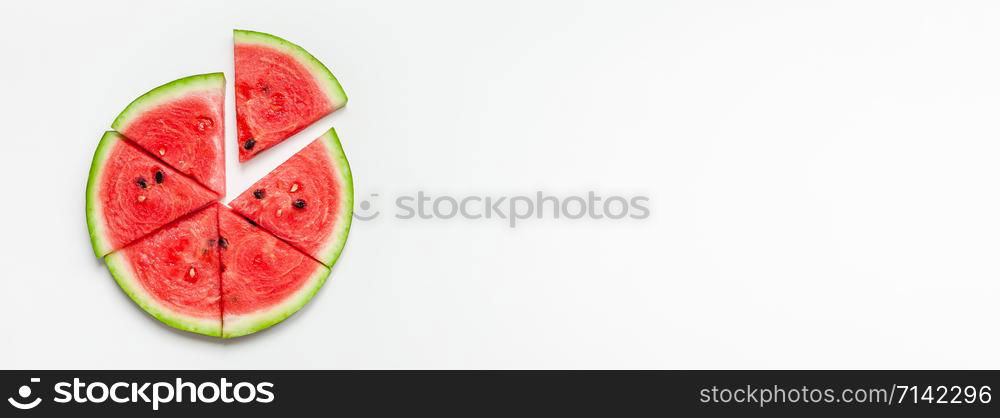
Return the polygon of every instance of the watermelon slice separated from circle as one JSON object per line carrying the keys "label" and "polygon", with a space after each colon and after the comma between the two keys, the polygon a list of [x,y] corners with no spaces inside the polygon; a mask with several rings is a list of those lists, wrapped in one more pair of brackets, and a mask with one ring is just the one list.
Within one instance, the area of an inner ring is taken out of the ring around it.
{"label": "watermelon slice separated from circle", "polygon": [[113,122],[112,127],[151,154],[156,156],[179,171],[190,176],[221,196],[225,194],[224,111],[225,78],[222,73],[213,73],[182,78],[160,86],[134,100]]}
{"label": "watermelon slice separated from circle", "polygon": [[86,195],[86,212],[91,241],[96,255],[102,257],[167,224],[215,200],[216,194],[125,141],[121,135],[111,130],[104,134],[93,157]]}
{"label": "watermelon slice separated from circle", "polygon": [[340,84],[328,68],[301,47],[276,36],[252,31],[234,30],[235,91],[239,161],[244,162],[261,152],[281,142],[323,117],[344,106],[348,99]]}
{"label": "watermelon slice separated from circle", "polygon": [[259,331],[283,320],[297,311],[311,299],[323,284],[330,272],[329,268],[261,229],[229,209],[221,207],[219,211],[219,250],[222,267],[222,293],[223,297],[222,334],[224,338],[236,337]]}
{"label": "watermelon slice separated from circle", "polygon": [[241,194],[230,204],[234,210],[328,266],[333,266],[344,247],[351,223],[353,210],[353,181],[350,168],[336,132],[332,128]]}
{"label": "watermelon slice separated from circle", "polygon": [[218,205],[212,205],[169,225],[136,243],[107,255],[105,261],[117,283],[133,301],[155,318],[175,328],[211,336],[221,336],[221,320],[219,256],[217,248],[218,226]]}

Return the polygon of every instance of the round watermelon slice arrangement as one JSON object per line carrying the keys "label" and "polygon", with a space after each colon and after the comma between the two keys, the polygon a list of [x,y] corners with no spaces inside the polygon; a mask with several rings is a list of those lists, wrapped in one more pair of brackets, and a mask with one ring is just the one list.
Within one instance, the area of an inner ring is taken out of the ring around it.
{"label": "round watermelon slice arrangement", "polygon": [[[174,328],[215,337],[230,338],[250,334],[277,324],[303,307],[321,289],[346,242],[352,219],[353,187],[351,171],[337,135],[332,128],[245,191],[227,207],[216,201],[225,195],[225,148],[224,107],[226,79],[222,72],[185,77],[165,84],[138,97],[120,113],[100,140],[92,162],[86,193],[86,213],[93,251],[104,260],[116,282],[133,301],[153,317]],[[345,105],[348,98],[337,80],[326,66],[299,46],[275,36],[258,32],[235,30],[234,34],[237,141],[240,162],[246,162]]]}

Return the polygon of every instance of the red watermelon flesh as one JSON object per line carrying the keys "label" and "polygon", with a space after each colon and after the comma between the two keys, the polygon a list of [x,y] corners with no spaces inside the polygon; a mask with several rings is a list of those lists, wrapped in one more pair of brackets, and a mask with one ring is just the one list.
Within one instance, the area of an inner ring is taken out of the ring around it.
{"label": "red watermelon flesh", "polygon": [[183,218],[136,242],[107,256],[106,260],[116,280],[125,292],[141,307],[155,317],[170,326],[198,333],[215,336],[221,335],[221,316],[219,254],[217,247],[218,231],[218,208],[215,204]]}
{"label": "red watermelon flesh", "polygon": [[242,162],[275,145],[346,104],[347,97],[339,83],[329,70],[318,60],[300,47],[275,36],[258,32],[235,30],[234,34],[235,76],[235,90],[239,160]]}
{"label": "red watermelon flesh", "polygon": [[103,137],[93,159],[87,192],[87,220],[95,253],[101,257],[215,200],[216,194],[183,175],[124,140],[120,134],[109,130]]}
{"label": "red watermelon flesh", "polygon": [[350,169],[335,131],[331,129],[249,188],[230,204],[234,210],[328,266],[333,266],[343,247],[351,223],[353,204],[353,185]]}
{"label": "red watermelon flesh", "polygon": [[223,322],[223,337],[229,338],[253,333],[283,320],[301,308],[321,287],[329,273],[329,269],[286,243],[278,239],[225,207],[219,207],[219,250],[222,268]]}
{"label": "red watermelon flesh", "polygon": [[214,73],[183,78],[156,88],[133,101],[113,123],[112,127],[152,154],[163,160],[177,170],[190,176],[221,196],[225,194],[224,129],[224,103],[225,79],[222,73]]}

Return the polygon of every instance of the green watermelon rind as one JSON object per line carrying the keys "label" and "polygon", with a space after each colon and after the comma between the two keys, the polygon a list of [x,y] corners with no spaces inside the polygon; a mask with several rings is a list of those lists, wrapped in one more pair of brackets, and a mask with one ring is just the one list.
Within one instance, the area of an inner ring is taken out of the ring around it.
{"label": "green watermelon rind", "polygon": [[169,101],[186,95],[193,91],[225,89],[225,78],[222,72],[189,76],[178,79],[159,86],[133,100],[116,118],[111,126],[114,130],[122,131],[138,116],[153,108]]}
{"label": "green watermelon rind", "polygon": [[330,159],[337,171],[338,180],[342,186],[341,193],[341,208],[337,215],[338,222],[329,240],[322,246],[318,252],[319,261],[327,266],[332,267],[336,262],[342,252],[348,237],[353,217],[354,195],[353,176],[347,159],[336,131],[332,128],[322,135],[319,139],[325,146]]}
{"label": "green watermelon rind", "polygon": [[248,335],[263,330],[283,321],[298,311],[310,301],[324,284],[330,273],[330,268],[316,262],[317,268],[306,282],[294,295],[287,298],[279,305],[263,309],[253,313],[229,316],[223,315],[222,338],[233,338]]}
{"label": "green watermelon rind", "polygon": [[234,34],[234,39],[237,44],[254,44],[266,46],[280,51],[290,55],[309,70],[313,77],[326,94],[332,105],[334,110],[340,109],[346,105],[348,98],[342,86],[330,70],[318,59],[301,47],[280,37],[260,32],[235,29]]}
{"label": "green watermelon rind", "polygon": [[92,246],[96,256],[100,259],[115,249],[107,236],[103,212],[103,206],[99,198],[100,189],[99,185],[106,161],[114,147],[121,141],[121,135],[114,131],[106,131],[102,137],[93,157],[88,180],[86,195],[86,217]]}
{"label": "green watermelon rind", "polygon": [[221,323],[219,317],[209,319],[197,318],[174,312],[158,303],[143,287],[135,278],[135,274],[123,252],[114,252],[105,256],[105,263],[120,288],[140,307],[149,314],[161,322],[171,327],[190,332],[215,337],[221,337]]}

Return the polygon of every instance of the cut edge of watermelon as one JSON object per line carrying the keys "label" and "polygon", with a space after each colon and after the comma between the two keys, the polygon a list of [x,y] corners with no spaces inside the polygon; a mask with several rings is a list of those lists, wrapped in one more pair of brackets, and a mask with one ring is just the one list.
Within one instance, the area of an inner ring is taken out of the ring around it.
{"label": "cut edge of watermelon", "polygon": [[222,327],[221,318],[209,319],[193,317],[173,312],[156,301],[142,286],[135,278],[135,274],[123,252],[114,252],[105,256],[105,263],[118,285],[139,307],[164,324],[182,330],[209,336],[220,337],[222,333]]}
{"label": "cut edge of watermelon", "polygon": [[234,40],[236,44],[249,44],[260,45],[275,49],[293,57],[310,71],[317,83],[327,96],[334,110],[340,109],[346,105],[348,98],[342,86],[329,68],[303,48],[282,38],[269,34],[255,31],[234,29]]}
{"label": "cut edge of watermelon", "polygon": [[217,72],[190,76],[178,79],[159,86],[133,100],[116,118],[112,123],[111,128],[120,131],[124,130],[135,117],[166,102],[183,96],[193,91],[224,89],[226,81],[223,72]]}
{"label": "cut edge of watermelon", "polygon": [[114,131],[106,131],[101,139],[93,157],[87,184],[86,209],[86,215],[92,246],[97,257],[102,258],[113,250],[113,246],[107,238],[105,221],[102,215],[103,207],[99,197],[100,190],[99,183],[105,167],[104,162],[108,157],[115,145],[122,141],[122,135]]}
{"label": "cut edge of watermelon", "polygon": [[331,268],[336,262],[346,244],[353,217],[354,193],[352,172],[338,136],[333,127],[319,138],[326,148],[328,154],[336,170],[337,177],[342,187],[341,198],[341,207],[337,214],[338,221],[328,242],[324,244],[318,252],[320,262]]}
{"label": "cut edge of watermelon", "polygon": [[227,316],[223,311],[222,324],[222,338],[233,338],[248,335],[263,330],[283,321],[298,311],[312,299],[323,285],[330,274],[330,270],[327,266],[317,263],[317,269],[294,295],[290,296],[280,304],[253,313],[231,316]]}

